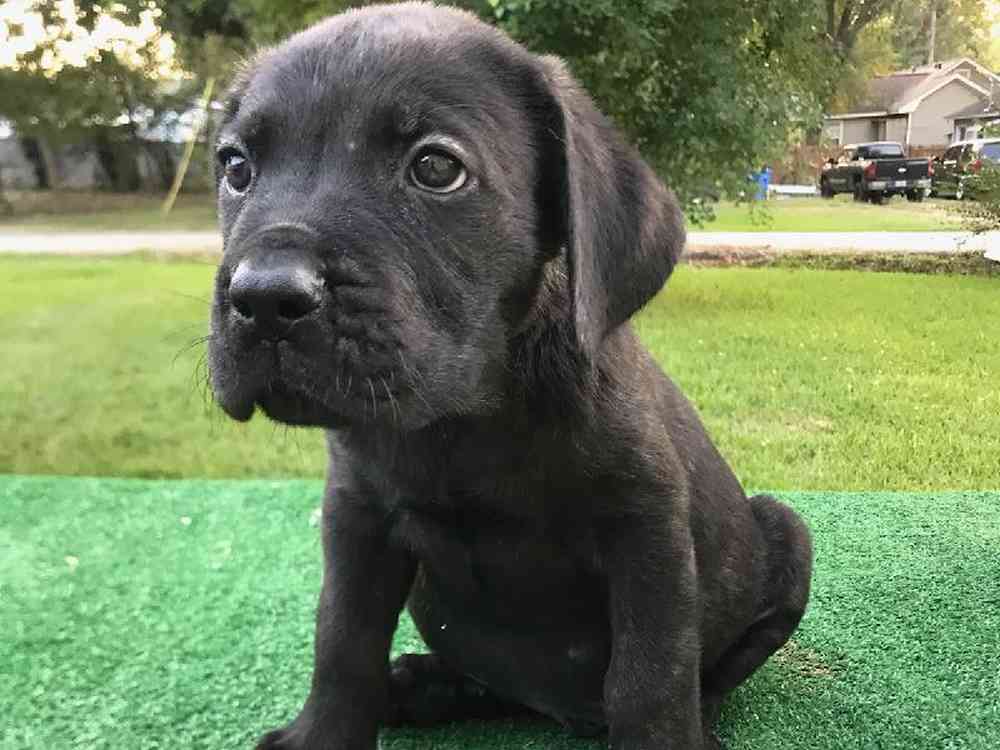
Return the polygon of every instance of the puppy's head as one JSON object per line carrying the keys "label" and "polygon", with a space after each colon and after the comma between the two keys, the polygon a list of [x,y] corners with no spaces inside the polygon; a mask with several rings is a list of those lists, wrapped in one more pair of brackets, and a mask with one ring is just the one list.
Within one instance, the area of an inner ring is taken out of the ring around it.
{"label": "puppy's head", "polygon": [[231,92],[217,140],[218,202],[226,249],[215,281],[209,366],[217,400],[234,419],[249,419],[257,405],[278,421],[334,427],[373,419],[412,429],[442,416],[495,409],[510,374],[512,342],[529,327],[563,328],[586,360],[596,356],[607,331],[622,323],[662,286],[683,246],[683,225],[673,197],[593,106],[556,60],[533,56],[495,30],[460,11],[413,3],[374,7],[337,16],[262,54],[240,75]]}

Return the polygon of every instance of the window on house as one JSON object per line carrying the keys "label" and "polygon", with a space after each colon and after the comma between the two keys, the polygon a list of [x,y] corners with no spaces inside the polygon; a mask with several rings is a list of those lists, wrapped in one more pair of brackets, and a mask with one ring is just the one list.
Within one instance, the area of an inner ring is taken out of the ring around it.
{"label": "window on house", "polygon": [[870,123],[870,140],[875,141],[883,141],[887,139],[887,120],[872,120]]}

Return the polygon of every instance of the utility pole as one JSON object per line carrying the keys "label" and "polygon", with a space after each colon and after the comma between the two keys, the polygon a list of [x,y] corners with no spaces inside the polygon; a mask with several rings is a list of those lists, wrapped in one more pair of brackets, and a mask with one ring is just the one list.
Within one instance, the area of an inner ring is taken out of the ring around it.
{"label": "utility pole", "polygon": [[935,62],[936,36],[937,16],[937,0],[931,0],[930,5],[930,15],[929,30],[928,51],[927,64],[930,65]]}

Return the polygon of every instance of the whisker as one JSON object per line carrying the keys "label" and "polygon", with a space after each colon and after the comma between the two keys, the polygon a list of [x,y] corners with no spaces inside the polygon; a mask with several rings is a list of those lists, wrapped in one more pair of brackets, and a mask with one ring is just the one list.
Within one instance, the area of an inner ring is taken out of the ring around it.
{"label": "whisker", "polygon": [[424,404],[427,408],[431,416],[436,416],[435,411],[431,405],[426,399],[421,390],[420,384],[424,382],[422,375],[417,371],[410,368],[405,359],[401,350],[397,350],[398,355],[403,369],[409,377],[413,386],[413,392]]}
{"label": "whisker", "polygon": [[369,376],[368,378],[366,378],[370,391],[371,395],[373,412],[373,419],[377,419],[377,400],[372,380]]}
{"label": "whisker", "polygon": [[380,380],[389,400],[394,422],[397,426],[401,423],[401,417],[399,407],[385,378],[380,376]]}
{"label": "whisker", "polygon": [[204,330],[205,326],[204,321],[200,321],[196,322],[192,322],[175,327],[165,332],[160,340],[163,341],[167,341],[177,335],[195,328]]}
{"label": "whisker", "polygon": [[163,293],[203,303],[207,305],[211,305],[213,300],[209,297],[205,297],[184,292],[172,289],[162,289]]}
{"label": "whisker", "polygon": [[219,411],[214,408],[214,398],[212,394],[207,351],[202,351],[191,373],[191,388],[199,393],[204,413],[210,416],[213,428],[219,422]]}
{"label": "whisker", "polygon": [[206,335],[195,338],[176,352],[171,362],[171,366],[176,365],[178,360],[182,356],[193,349],[210,341],[214,337],[211,335]]}

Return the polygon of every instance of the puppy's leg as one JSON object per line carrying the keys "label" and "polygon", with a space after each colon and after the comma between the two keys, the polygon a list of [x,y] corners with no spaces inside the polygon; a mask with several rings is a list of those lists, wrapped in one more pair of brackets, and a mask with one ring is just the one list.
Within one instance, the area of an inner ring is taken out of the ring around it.
{"label": "puppy's leg", "polygon": [[698,621],[698,576],[693,544],[683,497],[671,504],[671,510],[660,517],[645,515],[625,519],[608,530],[602,545],[602,564],[607,573],[612,640],[612,654],[604,685],[604,703],[609,726],[610,750],[702,750],[706,745],[701,716],[700,683],[701,642]]}
{"label": "puppy's leg", "polygon": [[452,669],[436,654],[403,654],[390,664],[389,707],[385,722],[388,726],[423,725],[471,719],[493,719],[532,713],[526,706],[498,697],[480,683]]}
{"label": "puppy's leg", "polygon": [[765,594],[756,618],[737,643],[726,652],[705,678],[704,689],[707,695],[724,696],[747,678],[787,641],[801,620],[808,600],[811,579],[812,553],[810,534],[806,526],[794,511],[769,496],[760,495],[751,498],[751,508],[768,544]]}
{"label": "puppy's leg", "polygon": [[314,672],[310,694],[298,717],[285,728],[266,734],[257,745],[259,750],[375,750],[378,726],[384,714],[389,692],[388,650],[403,605],[407,597],[416,567],[410,556],[389,544],[382,514],[357,497],[336,497],[330,494],[324,506],[323,542],[325,555],[324,577],[317,614]]}

